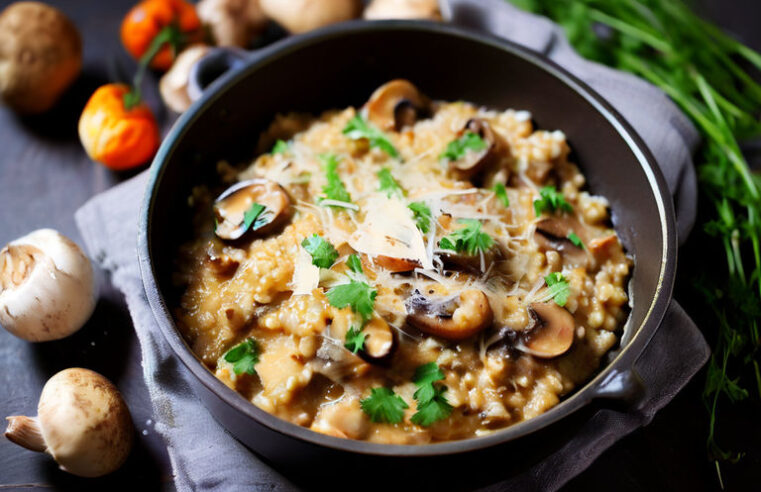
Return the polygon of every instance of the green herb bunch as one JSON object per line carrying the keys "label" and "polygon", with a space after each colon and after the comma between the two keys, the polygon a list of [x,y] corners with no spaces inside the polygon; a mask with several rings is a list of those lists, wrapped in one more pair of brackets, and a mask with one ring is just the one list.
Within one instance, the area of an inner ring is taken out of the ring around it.
{"label": "green herb bunch", "polygon": [[696,15],[683,0],[509,0],[519,7],[547,16],[563,27],[571,43],[582,56],[635,74],[659,86],[691,119],[705,139],[696,159],[701,195],[700,209],[711,211],[709,219],[703,224],[704,231],[719,244],[726,256],[726,271],[703,278],[698,287],[714,314],[718,331],[706,378],[704,398],[710,416],[707,443],[721,481],[719,460],[736,460],[740,455],[725,451],[717,443],[717,418],[720,401],[736,402],[749,397],[751,387],[755,397],[761,395],[761,375],[758,362],[761,313],[761,254],[759,244],[761,233],[761,177],[751,171],[741,151],[741,142],[761,135],[761,88],[750,71],[761,70],[761,55],[738,42]]}

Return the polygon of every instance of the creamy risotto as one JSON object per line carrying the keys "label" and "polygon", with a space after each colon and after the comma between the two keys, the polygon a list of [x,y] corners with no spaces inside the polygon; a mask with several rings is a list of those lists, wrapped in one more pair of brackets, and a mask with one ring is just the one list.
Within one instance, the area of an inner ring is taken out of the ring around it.
{"label": "creamy risotto", "polygon": [[626,283],[632,266],[610,224],[606,199],[584,192],[585,178],[568,158],[569,149],[562,131],[535,130],[527,111],[494,111],[465,102],[431,101],[408,81],[394,80],[377,89],[363,107],[328,111],[318,117],[299,114],[279,115],[258,141],[262,154],[242,172],[222,161],[217,167],[228,189],[197,186],[189,200],[195,215],[194,239],[182,247],[175,278],[184,292],[175,313],[181,330],[195,352],[218,378],[260,408],[294,423],[328,435],[384,443],[419,444],[481,436],[541,414],[591,376],[606,352],[616,345],[627,310]]}

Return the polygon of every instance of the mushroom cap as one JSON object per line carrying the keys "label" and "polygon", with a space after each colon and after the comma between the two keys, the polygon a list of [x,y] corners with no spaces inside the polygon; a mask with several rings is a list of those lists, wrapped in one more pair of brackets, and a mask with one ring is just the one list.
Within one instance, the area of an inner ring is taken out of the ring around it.
{"label": "mushroom cap", "polygon": [[260,6],[265,15],[279,24],[291,33],[298,34],[331,24],[356,18],[360,14],[362,5],[361,0],[260,0]]}
{"label": "mushroom cap", "polygon": [[66,337],[80,329],[90,317],[95,307],[95,285],[91,263],[78,246],[69,239],[52,229],[40,229],[10,243],[0,251],[0,325],[16,336],[34,342],[54,340]]}
{"label": "mushroom cap", "polygon": [[410,82],[404,79],[395,79],[377,88],[370,97],[365,106],[368,120],[384,131],[399,131],[405,126],[414,124],[418,117],[430,113],[431,101],[425,96]]}
{"label": "mushroom cap", "polygon": [[481,290],[469,289],[462,292],[458,295],[437,301],[432,300],[416,290],[414,295],[407,300],[406,305],[408,313],[407,321],[422,332],[453,341],[458,341],[466,339],[481,331],[491,324],[493,319],[493,313],[487,297]]}
{"label": "mushroom cap", "polygon": [[77,77],[82,66],[82,44],[78,31],[71,21],[59,10],[40,2],[15,2],[0,12],[0,93],[7,104],[20,113],[32,114],[44,112],[54,105],[60,96]]}
{"label": "mushroom cap", "polygon": [[117,469],[124,463],[131,449],[134,431],[129,411],[118,390],[108,379],[91,370],[79,368],[68,368],[54,375],[44,386],[38,405],[38,419],[47,448],[47,452],[53,456],[63,470],[78,476],[95,477],[107,474]]}
{"label": "mushroom cap", "polygon": [[523,332],[522,342],[515,347],[520,350],[540,358],[551,358],[561,355],[570,349],[573,342],[575,322],[573,316],[564,308],[554,303],[532,303],[529,307],[529,312],[532,322],[527,331]]}
{"label": "mushroom cap", "polygon": [[192,67],[209,52],[209,47],[202,44],[195,44],[183,50],[177,57],[171,68],[161,77],[159,84],[159,88],[162,99],[167,106],[173,111],[178,113],[182,113],[188,109],[193,102],[187,92],[189,77]]}
{"label": "mushroom cap", "polygon": [[[265,179],[253,179],[237,183],[229,188],[218,197],[214,205],[214,212],[217,222],[216,235],[222,239],[235,240],[244,236],[249,230],[258,235],[266,235],[278,226],[291,215],[291,200],[284,188],[275,182]],[[246,225],[245,215],[255,202],[266,207],[253,223]]]}
{"label": "mushroom cap", "polygon": [[558,251],[564,259],[565,263],[574,266],[586,266],[588,262],[587,252],[583,249],[575,245],[568,237],[570,233],[578,231],[578,236],[585,237],[585,229],[576,219],[570,216],[554,216],[543,218],[537,222],[534,235],[534,240],[541,251],[554,250]]}
{"label": "mushroom cap", "polygon": [[210,31],[217,46],[234,46],[246,49],[254,37],[266,27],[267,19],[262,11],[259,0],[201,0],[196,5],[196,10],[199,18]]}
{"label": "mushroom cap", "polygon": [[472,118],[466,122],[464,127],[461,131],[462,135],[469,133],[475,134],[485,141],[487,145],[484,149],[477,151],[468,150],[462,158],[449,162],[449,171],[458,179],[470,179],[485,172],[491,168],[496,168],[503,158],[509,156],[509,148],[507,143],[503,137],[493,130],[487,121],[479,118]]}

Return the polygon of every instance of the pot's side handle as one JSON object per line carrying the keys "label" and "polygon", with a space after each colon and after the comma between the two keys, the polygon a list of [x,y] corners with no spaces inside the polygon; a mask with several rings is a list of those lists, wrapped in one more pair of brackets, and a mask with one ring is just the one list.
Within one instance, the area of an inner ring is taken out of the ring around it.
{"label": "pot's side handle", "polygon": [[622,370],[612,370],[592,392],[594,398],[603,400],[616,401],[631,409],[638,409],[642,407],[647,400],[648,393],[642,379],[634,368]]}
{"label": "pot's side handle", "polygon": [[212,83],[223,74],[228,71],[242,66],[250,56],[251,52],[236,48],[226,47],[218,47],[212,49],[192,67],[189,75],[187,93],[193,103],[200,98],[204,90]]}

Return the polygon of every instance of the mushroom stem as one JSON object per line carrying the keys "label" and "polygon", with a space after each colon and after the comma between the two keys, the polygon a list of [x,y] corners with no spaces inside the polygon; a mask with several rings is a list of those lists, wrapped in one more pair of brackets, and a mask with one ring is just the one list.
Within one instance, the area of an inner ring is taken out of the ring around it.
{"label": "mushroom stem", "polygon": [[37,417],[19,416],[9,416],[7,419],[9,423],[5,431],[5,437],[14,443],[32,451],[41,452],[46,452],[46,446]]}

